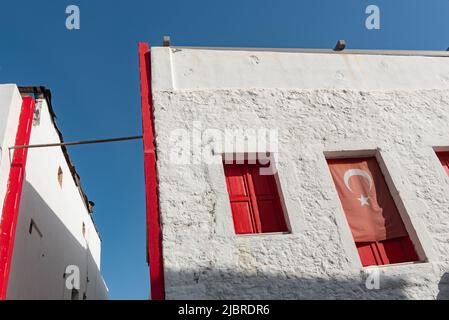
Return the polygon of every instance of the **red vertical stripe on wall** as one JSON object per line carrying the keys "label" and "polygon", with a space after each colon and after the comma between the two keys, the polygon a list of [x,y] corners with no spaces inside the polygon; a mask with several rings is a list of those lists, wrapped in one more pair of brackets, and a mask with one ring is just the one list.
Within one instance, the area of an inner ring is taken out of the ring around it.
{"label": "red vertical stripe on wall", "polygon": [[[0,300],[5,300],[7,296],[8,284],[10,269],[14,246],[16,228],[18,217],[24,177],[28,150],[29,149],[16,149],[14,152],[10,170],[7,190],[4,201],[0,227]],[[34,100],[30,97],[24,97],[21,110],[16,137],[15,145],[28,145],[31,136],[32,122],[35,105]]]}
{"label": "red vertical stripe on wall", "polygon": [[162,246],[162,235],[160,222],[160,218],[158,194],[158,184],[154,132],[154,126],[151,83],[151,52],[147,43],[139,43],[140,80],[143,135],[144,153],[145,182],[146,188],[147,234],[147,252],[150,268],[151,299],[156,300],[161,300],[165,299],[165,291]]}

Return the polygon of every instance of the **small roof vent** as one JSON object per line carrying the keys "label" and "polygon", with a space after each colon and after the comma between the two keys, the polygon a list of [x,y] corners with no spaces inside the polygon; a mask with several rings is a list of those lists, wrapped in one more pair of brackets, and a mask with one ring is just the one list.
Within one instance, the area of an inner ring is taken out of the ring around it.
{"label": "small roof vent", "polygon": [[346,44],[345,40],[338,40],[338,41],[334,49],[336,51],[342,51],[346,48]]}

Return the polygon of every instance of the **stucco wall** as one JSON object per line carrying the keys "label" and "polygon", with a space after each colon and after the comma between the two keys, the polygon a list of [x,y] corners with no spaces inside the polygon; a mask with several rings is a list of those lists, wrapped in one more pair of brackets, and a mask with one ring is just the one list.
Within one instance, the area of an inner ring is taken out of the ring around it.
{"label": "stucco wall", "polygon": [[[10,168],[10,156],[9,147],[14,145],[22,102],[19,91],[15,85],[8,84],[6,85],[0,85],[0,200],[1,207],[3,206],[3,202],[6,192]],[[2,214],[0,209],[0,218]]]}
{"label": "stucco wall", "polygon": [[[67,266],[72,265],[78,266],[80,270],[80,283],[79,298],[82,299],[85,292],[87,299],[107,299],[107,289],[100,272],[100,261],[101,241],[86,207],[76,186],[60,147],[50,148],[29,149],[19,215],[16,232],[16,236],[8,288],[7,299],[71,299],[71,291],[66,288],[64,276]],[[37,100],[37,104],[41,106],[41,114],[39,123],[32,126],[30,144],[50,143],[61,142],[53,125],[47,104],[45,100]],[[58,182],[58,170],[60,166],[63,173],[62,186]],[[20,94],[15,97],[16,104],[21,104]],[[85,235],[83,235],[83,222],[85,226]],[[30,230],[31,221],[35,222]],[[17,88],[13,89],[18,93]]]}
{"label": "stucco wall", "polygon": [[[167,299],[282,298],[290,299],[305,298],[356,298],[427,299],[448,298],[449,244],[449,181],[434,152],[433,147],[449,147],[449,83],[445,77],[449,68],[449,58],[353,55],[317,54],[153,48],[152,56],[154,109],[156,128],[166,290]],[[208,129],[275,129],[278,133],[278,150],[276,167],[292,234],[235,236],[221,158],[222,153],[246,151],[231,145],[218,150],[212,138],[203,139],[202,149],[218,161],[213,165],[201,161],[180,165],[173,162],[172,151],[182,152],[183,145],[173,141],[173,130],[185,129],[190,134]],[[367,290],[364,281],[372,268],[362,268],[344,213],[327,166],[326,156],[345,156],[376,155],[389,187],[420,257],[423,262],[380,267],[380,290]]]}

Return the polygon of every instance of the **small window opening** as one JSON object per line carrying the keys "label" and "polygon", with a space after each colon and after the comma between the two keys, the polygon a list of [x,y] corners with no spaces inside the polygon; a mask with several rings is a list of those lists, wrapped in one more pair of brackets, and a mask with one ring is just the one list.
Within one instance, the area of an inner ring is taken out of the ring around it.
{"label": "small window opening", "polygon": [[328,165],[355,241],[356,246],[363,266],[384,265],[419,261],[414,245],[407,231],[375,156],[366,158],[352,158],[328,160]]}
{"label": "small window opening", "polygon": [[266,169],[270,168],[270,164],[262,164],[257,160],[254,164],[247,160],[242,164],[235,162],[230,164],[225,159],[224,166],[226,180],[231,206],[236,235],[270,233],[289,232],[285,215],[282,205],[277,183],[276,178],[274,173],[268,174]]}
{"label": "small window opening", "polygon": [[61,167],[58,168],[58,172],[57,176],[58,182],[60,186],[61,187],[62,187],[63,181],[63,172]]}
{"label": "small window opening", "polygon": [[44,237],[43,236],[42,232],[40,230],[33,219],[31,219],[29,227],[29,234],[32,234],[33,232],[33,230],[37,233],[40,238]]}

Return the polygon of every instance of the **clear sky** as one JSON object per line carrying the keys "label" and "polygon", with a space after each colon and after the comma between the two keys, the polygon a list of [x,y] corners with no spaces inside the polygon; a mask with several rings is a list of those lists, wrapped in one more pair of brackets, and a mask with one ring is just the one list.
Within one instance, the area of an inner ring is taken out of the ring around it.
{"label": "clear sky", "polygon": [[[228,0],[224,1],[202,0],[172,0],[168,1],[132,0],[123,1],[89,0],[24,0],[20,1],[2,1],[0,8],[0,83],[16,83],[20,85],[44,85],[52,90],[53,102],[59,125],[66,141],[136,135],[141,134],[138,58],[136,45],[140,41],[147,41],[153,46],[160,46],[164,34],[170,35],[173,45],[313,48],[333,48],[338,39],[345,39],[348,48],[370,49],[445,50],[449,47],[449,0],[307,0]],[[86,193],[96,203],[94,216],[102,237],[102,271],[110,290],[110,299],[147,299],[149,295],[148,268],[146,262],[145,209],[142,144],[138,141],[118,144],[72,147],[69,151],[81,177]],[[78,5],[81,11],[81,29],[69,31],[65,28],[66,7],[71,4]],[[380,7],[381,30],[365,29],[365,9],[371,3]]]}

